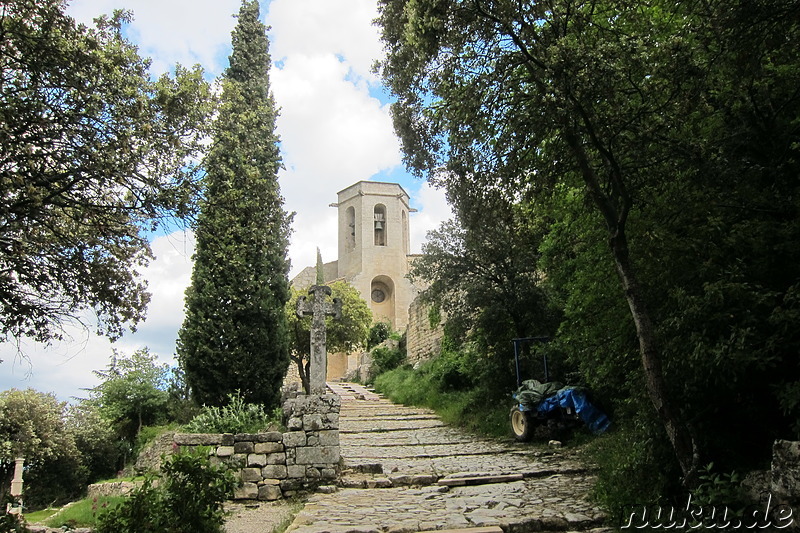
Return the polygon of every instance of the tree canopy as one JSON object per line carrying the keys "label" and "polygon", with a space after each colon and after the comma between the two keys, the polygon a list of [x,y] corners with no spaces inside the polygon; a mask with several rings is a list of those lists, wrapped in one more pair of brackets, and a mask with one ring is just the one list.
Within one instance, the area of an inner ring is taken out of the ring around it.
{"label": "tree canopy", "polygon": [[[342,301],[341,318],[326,317],[326,345],[328,352],[352,352],[366,347],[372,321],[372,313],[368,305],[353,286],[341,279],[327,284],[331,289],[331,299],[338,298]],[[285,311],[291,334],[291,360],[296,364],[305,390],[310,391],[309,375],[310,337],[311,316],[299,318],[296,312],[298,298],[306,295],[311,302],[315,296],[307,294],[309,288],[299,289],[292,287],[290,300],[286,304]]]}
{"label": "tree canopy", "polygon": [[[67,429],[64,419],[66,402],[59,402],[54,394],[46,394],[30,389],[23,390],[11,389],[0,393],[0,496],[4,496],[10,485],[16,457],[24,457],[28,471],[38,475],[44,472],[46,467],[56,467],[60,464],[76,463],[79,457],[73,436]],[[33,490],[38,494],[42,490]]]}
{"label": "tree canopy", "polygon": [[0,6],[0,300],[0,339],[27,337],[44,342],[62,337],[65,322],[80,320],[88,308],[97,316],[99,331],[114,339],[143,318],[149,298],[144,281],[136,273],[152,259],[146,233],[167,220],[182,219],[193,214],[197,190],[197,161],[201,155],[211,109],[210,90],[199,67],[189,70],[177,65],[175,76],[150,80],[148,64],[121,35],[121,26],[131,19],[128,13],[117,11],[112,18],[97,18],[95,28],[86,28],[64,14],[64,0],[13,0]]}
{"label": "tree canopy", "polygon": [[277,114],[269,83],[270,59],[265,25],[259,20],[258,1],[243,1],[232,37],[233,47],[230,63],[223,76],[220,110],[214,125],[213,144],[205,161],[204,196],[198,216],[192,282],[186,293],[186,316],[178,338],[178,357],[195,400],[200,404],[224,405],[230,394],[239,391],[247,403],[262,403],[270,409],[278,404],[280,387],[289,363],[289,334],[284,309],[289,296],[287,252],[290,218],[284,210],[277,177],[281,162],[275,124]]}
{"label": "tree canopy", "polygon": [[543,274],[539,262],[539,247],[543,232],[529,224],[526,211],[506,200],[489,194],[475,193],[458,197],[455,202],[456,219],[445,222],[437,229],[428,233],[422,256],[412,263],[410,276],[428,287],[421,293],[424,300],[446,315],[445,327],[450,338],[479,340],[489,352],[508,354],[508,342],[512,338],[554,334],[560,319],[558,311],[551,307],[543,286]]}
{"label": "tree canopy", "polygon": [[89,404],[96,406],[101,416],[114,425],[118,435],[132,446],[133,441],[144,425],[152,425],[166,419],[169,396],[167,389],[169,369],[167,365],[158,363],[156,355],[149,352],[146,347],[126,356],[115,350],[107,369],[94,371],[95,375],[102,380],[100,384],[90,390]]}
{"label": "tree canopy", "polygon": [[[567,0],[521,3],[498,0],[406,0],[380,2],[380,23],[388,53],[379,70],[398,99],[392,110],[408,167],[446,189],[451,200],[477,189],[494,192],[519,206],[548,232],[542,244],[544,278],[566,309],[561,331],[588,381],[601,382],[616,405],[638,413],[640,425],[654,413],[662,426],[657,438],[669,442],[686,484],[693,483],[700,461],[728,456],[733,449],[722,446],[726,403],[748,397],[747,420],[768,430],[747,441],[762,450],[771,437],[787,434],[788,420],[775,415],[780,404],[788,418],[797,413],[797,335],[786,327],[797,311],[797,189],[800,111],[797,4],[789,1],[745,2],[583,1]],[[652,406],[647,412],[631,407],[631,391]],[[749,375],[755,388],[744,385]]]}

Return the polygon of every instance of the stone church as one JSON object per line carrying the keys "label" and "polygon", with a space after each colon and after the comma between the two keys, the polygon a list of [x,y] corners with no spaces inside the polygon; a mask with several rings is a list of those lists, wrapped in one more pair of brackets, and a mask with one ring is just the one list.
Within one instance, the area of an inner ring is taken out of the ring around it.
{"label": "stone church", "polygon": [[[438,351],[436,335],[427,324],[427,312],[415,301],[420,289],[407,278],[410,265],[417,256],[410,253],[409,214],[417,211],[409,205],[410,197],[398,183],[360,181],[338,192],[338,201],[329,205],[338,209],[338,260],[323,264],[324,279],[326,283],[342,279],[354,286],[369,305],[376,321],[387,320],[395,330],[407,331],[409,360],[429,357]],[[329,359],[328,379],[332,380],[340,377],[359,363],[354,355],[330,354]],[[304,288],[314,284],[316,279],[316,267],[308,266],[290,282],[297,288]]]}

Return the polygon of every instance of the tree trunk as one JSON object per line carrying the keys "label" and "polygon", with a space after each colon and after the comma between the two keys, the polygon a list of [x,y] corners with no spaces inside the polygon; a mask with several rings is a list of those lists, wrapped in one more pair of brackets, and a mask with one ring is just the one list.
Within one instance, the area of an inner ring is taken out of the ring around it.
{"label": "tree trunk", "polygon": [[310,382],[309,371],[310,361],[304,361],[305,357],[299,353],[296,355],[290,355],[290,360],[294,363],[298,370],[298,374],[300,378],[304,393],[309,395],[310,391]]}
{"label": "tree trunk", "polygon": [[310,378],[310,360],[303,363],[302,362],[298,365],[299,369],[299,372],[304,391],[307,395],[311,393]]}
{"label": "tree trunk", "polygon": [[[579,136],[572,128],[567,128],[564,136],[573,153],[592,200],[601,213],[607,225],[610,246],[616,268],[636,329],[648,395],[664,427],[682,471],[684,486],[692,486],[695,481],[699,459],[695,442],[686,424],[682,422],[679,414],[669,400],[666,388],[660,354],[656,342],[655,329],[633,266],[630,259],[625,228],[628,212],[631,206],[631,200],[626,191],[624,181],[611,153],[600,149],[609,165],[613,192],[607,194],[600,184],[600,180],[593,168]],[[609,194],[614,194],[615,202],[610,199]]]}
{"label": "tree trunk", "polygon": [[696,477],[699,459],[694,441],[686,424],[682,423],[667,394],[660,354],[657,347],[654,326],[628,253],[627,240],[624,230],[618,229],[615,235],[608,240],[614,258],[615,264],[636,329],[647,390],[651,401],[664,426],[683,474],[685,487],[693,485]]}

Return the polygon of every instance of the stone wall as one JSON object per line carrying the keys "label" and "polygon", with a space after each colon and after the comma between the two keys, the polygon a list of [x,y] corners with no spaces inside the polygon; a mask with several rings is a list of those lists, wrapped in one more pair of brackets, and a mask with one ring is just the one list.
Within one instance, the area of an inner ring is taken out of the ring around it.
{"label": "stone wall", "polygon": [[406,331],[407,339],[407,361],[412,364],[427,360],[439,355],[441,348],[441,342],[443,335],[443,329],[441,323],[434,328],[431,328],[429,316],[429,307],[420,301],[420,298],[416,298],[411,304],[409,308],[409,317],[408,326]]}
{"label": "stone wall", "polygon": [[212,463],[225,463],[237,469],[244,484],[234,493],[234,499],[275,500],[293,495],[299,490],[313,489],[322,484],[334,482],[338,474],[340,454],[338,425],[339,421],[340,400],[337,395],[300,395],[286,401],[283,408],[288,431],[251,434],[197,434],[175,433],[174,444],[181,447],[211,446]]}
{"label": "stone wall", "polygon": [[776,440],[773,445],[773,455],[771,467],[770,486],[772,492],[779,502],[794,505],[800,504],[800,441]]}

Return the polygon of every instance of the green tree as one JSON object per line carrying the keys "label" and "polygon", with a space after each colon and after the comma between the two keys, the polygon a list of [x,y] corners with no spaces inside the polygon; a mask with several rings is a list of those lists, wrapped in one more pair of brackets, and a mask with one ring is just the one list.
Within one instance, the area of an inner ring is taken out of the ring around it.
{"label": "green tree", "polygon": [[[326,347],[329,352],[352,352],[366,347],[372,321],[372,313],[368,305],[361,297],[359,292],[349,283],[339,280],[329,284],[332,293],[331,298],[339,298],[342,303],[342,313],[340,319],[326,316]],[[308,287],[303,290],[291,288],[291,297],[285,308],[287,320],[292,334],[291,359],[296,364],[305,392],[310,391],[309,373],[310,357],[310,334],[311,316],[299,318],[296,313],[298,297],[308,295]],[[313,300],[313,295],[309,295],[309,301]]]}
{"label": "green tree", "polygon": [[155,354],[150,353],[146,347],[135,352],[130,356],[121,355],[118,351],[114,350],[111,361],[105,370],[97,370],[93,372],[101,380],[100,384],[90,390],[89,403],[96,406],[101,416],[113,424],[119,437],[131,448],[136,437],[144,425],[151,425],[163,420],[166,414],[169,396],[166,390],[169,370],[166,364],[159,365]]}
{"label": "green tree", "polygon": [[413,263],[410,276],[428,285],[422,293],[423,300],[447,316],[445,328],[450,339],[478,342],[502,367],[511,376],[509,340],[515,338],[554,334],[561,317],[551,304],[543,287],[539,255],[542,232],[531,224],[526,211],[512,202],[487,192],[478,194],[464,193],[455,198],[456,219],[444,222],[438,229],[428,233],[422,256]]}
{"label": "green tree", "polygon": [[87,481],[91,482],[112,477],[116,474],[123,452],[119,438],[111,422],[102,416],[98,407],[90,402],[83,401],[68,407],[65,420],[67,429],[74,437],[76,446],[80,454],[82,467],[84,469]]}
{"label": "green tree", "polygon": [[688,41],[687,29],[654,12],[659,8],[624,2],[599,2],[588,4],[566,0],[525,6],[508,2],[453,2],[414,0],[382,4],[381,21],[389,51],[382,73],[400,100],[394,107],[395,125],[403,140],[407,161],[420,172],[432,171],[442,165],[448,170],[443,181],[523,190],[571,175],[581,180],[586,196],[605,222],[607,241],[636,329],[645,379],[652,403],[663,423],[685,476],[692,477],[698,465],[690,432],[667,394],[661,358],[656,341],[652,317],[629,252],[626,225],[633,202],[632,190],[640,174],[642,129],[652,128],[657,109],[669,104],[668,88],[648,81],[660,68],[673,67],[672,75],[680,75],[679,54],[653,47],[653,42],[667,34]]}
{"label": "green tree", "polygon": [[21,390],[11,389],[0,393],[0,499],[9,489],[16,457],[24,456],[26,469],[26,500],[29,505],[40,505],[74,496],[78,492],[83,481],[80,466],[80,458],[72,433],[68,431],[64,418],[66,403],[58,401],[55,395],[42,393],[31,389]]}
{"label": "green tree", "polygon": [[[455,198],[470,188],[496,190],[553,216],[559,252],[549,264],[560,281],[568,318],[564,325],[586,347],[602,347],[588,361],[622,377],[630,369],[653,405],[686,483],[691,485],[721,402],[700,383],[721,367],[725,378],[745,379],[750,369],[779,379],[784,410],[796,413],[798,395],[785,382],[797,381],[797,361],[789,356],[798,338],[785,327],[796,312],[797,204],[796,199],[798,162],[798,52],[791,42],[798,33],[796,5],[787,1],[694,3],[558,0],[529,4],[498,1],[411,0],[381,3],[381,25],[389,53],[380,70],[398,98],[393,117],[410,167],[445,187]],[[608,336],[622,351],[601,363]],[[742,382],[725,386],[731,398],[741,397]],[[775,395],[763,379],[758,379],[762,395]],[[638,351],[639,365],[632,362],[631,340]],[[569,321],[572,313],[584,320],[579,326]],[[766,357],[752,356],[754,347]],[[580,267],[570,275],[568,264]]]}
{"label": "green tree", "polygon": [[191,285],[186,294],[186,317],[179,334],[177,349],[178,357],[196,401],[208,405],[223,405],[230,394],[239,391],[247,403],[260,403],[271,409],[279,403],[279,390],[289,363],[289,336],[284,309],[289,297],[287,252],[290,218],[283,209],[277,176],[281,163],[275,126],[277,114],[269,83],[270,59],[265,25],[259,21],[258,1],[244,1],[240,10],[237,25],[232,34],[233,51],[222,81],[221,109],[214,125],[213,145],[206,160],[205,192],[196,230],[197,241]]}
{"label": "green tree", "polygon": [[146,233],[165,222],[192,215],[196,201],[197,167],[186,162],[200,159],[211,108],[210,90],[199,67],[191,71],[178,66],[174,77],[149,78],[148,63],[121,35],[121,26],[131,19],[128,13],[117,11],[112,18],[99,17],[96,28],[86,28],[64,14],[64,0],[11,0],[0,7],[0,203],[0,339],[27,337],[43,342],[62,337],[64,323],[79,321],[88,308],[97,316],[99,331],[114,339],[143,318],[150,295],[136,271],[152,259]]}
{"label": "green tree", "polygon": [[373,323],[370,327],[367,342],[367,350],[370,350],[383,342],[391,336],[392,332],[391,324],[388,320],[384,319]]}

